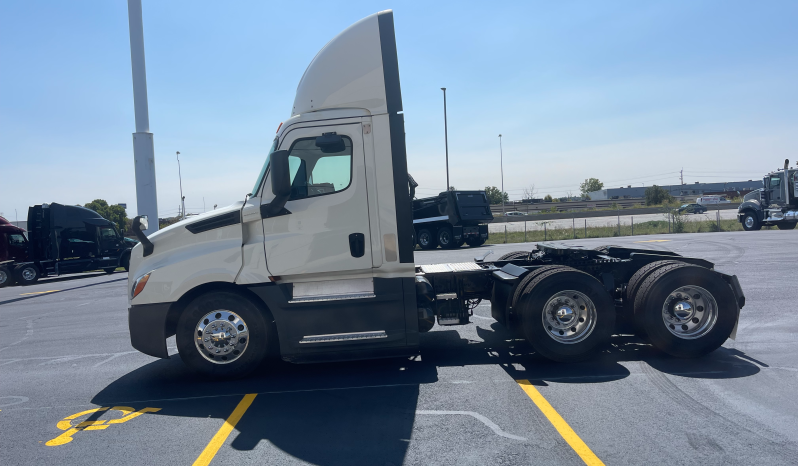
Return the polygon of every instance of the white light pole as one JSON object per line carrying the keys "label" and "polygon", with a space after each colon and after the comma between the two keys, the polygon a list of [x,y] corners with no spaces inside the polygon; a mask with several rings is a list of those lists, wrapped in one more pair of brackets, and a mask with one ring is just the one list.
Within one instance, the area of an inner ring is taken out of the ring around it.
{"label": "white light pole", "polygon": [[138,215],[147,215],[149,228],[143,231],[146,235],[159,230],[158,216],[153,134],[149,132],[149,125],[143,31],[141,0],[128,0],[130,43],[136,131],[133,135],[133,142],[137,205]]}
{"label": "white light pole", "polygon": [[182,189],[182,178],[179,158],[180,152],[176,150],[176,155],[179,171],[179,181],[181,200],[181,204],[182,218],[185,219],[185,201],[184,203],[185,197],[183,196]]}
{"label": "white light pole", "polygon": [[500,193],[502,201],[502,210],[503,218],[505,215],[505,202],[504,198],[503,179],[503,157],[502,144],[501,140],[502,136],[503,135],[499,134],[500,146],[500,158],[501,180],[501,191]]}
{"label": "white light pole", "polygon": [[446,97],[446,88],[441,88],[442,92],[443,90],[444,110],[445,136],[445,143],[446,165],[447,189],[447,193],[450,189],[449,173],[448,160],[448,127],[447,120]]}

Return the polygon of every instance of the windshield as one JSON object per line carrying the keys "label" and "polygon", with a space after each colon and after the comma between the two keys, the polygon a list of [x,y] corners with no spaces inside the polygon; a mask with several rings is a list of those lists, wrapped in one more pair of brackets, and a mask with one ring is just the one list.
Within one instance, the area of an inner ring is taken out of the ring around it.
{"label": "windshield", "polygon": [[255,196],[257,193],[262,183],[269,165],[270,155],[276,150],[278,142],[278,138],[276,137],[273,142],[273,143],[265,160],[261,170],[254,186],[249,196]]}

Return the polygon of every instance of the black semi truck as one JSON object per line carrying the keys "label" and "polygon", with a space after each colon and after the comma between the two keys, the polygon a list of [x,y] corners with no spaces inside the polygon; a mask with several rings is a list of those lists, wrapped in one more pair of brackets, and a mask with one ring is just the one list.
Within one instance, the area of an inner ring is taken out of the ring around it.
{"label": "black semi truck", "polygon": [[101,269],[110,274],[118,267],[129,268],[129,260],[132,247],[122,236],[114,223],[104,218],[94,211],[84,207],[47,203],[30,207],[28,213],[28,230],[24,245],[17,244],[17,249],[25,253],[10,257],[0,265],[6,278],[4,285],[9,285],[15,282],[21,285],[33,284],[41,277]]}
{"label": "black semi truck", "polygon": [[433,249],[439,246],[444,249],[461,247],[464,243],[474,248],[484,244],[488,237],[488,226],[486,222],[491,222],[493,218],[488,200],[485,191],[447,191],[433,197],[413,200],[413,221],[416,241],[422,249]]}

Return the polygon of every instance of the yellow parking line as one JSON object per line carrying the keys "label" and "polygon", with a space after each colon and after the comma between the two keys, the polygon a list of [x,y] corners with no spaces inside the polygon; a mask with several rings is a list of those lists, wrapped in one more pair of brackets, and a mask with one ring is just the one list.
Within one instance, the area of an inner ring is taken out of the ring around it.
{"label": "yellow parking line", "polygon": [[24,293],[20,294],[21,296],[26,295],[30,295],[43,294],[55,292],[59,291],[61,290],[51,290],[47,291],[33,292],[28,293]]}
{"label": "yellow parking line", "polygon": [[521,387],[548,419],[564,439],[588,466],[604,466],[604,464],[581,439],[568,424],[528,380],[516,380]]}
{"label": "yellow parking line", "polygon": [[246,394],[237,406],[194,463],[193,466],[208,466],[220,448],[224,443],[238,422],[250,406],[257,395],[258,394]]}

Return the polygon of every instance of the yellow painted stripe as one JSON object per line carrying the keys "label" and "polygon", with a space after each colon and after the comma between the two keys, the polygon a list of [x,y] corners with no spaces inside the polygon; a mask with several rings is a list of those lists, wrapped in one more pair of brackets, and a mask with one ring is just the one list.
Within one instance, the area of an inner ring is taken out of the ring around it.
{"label": "yellow painted stripe", "polygon": [[604,466],[604,464],[581,439],[568,424],[528,380],[516,380],[521,387],[548,419],[565,440],[588,466]]}
{"label": "yellow painted stripe", "polygon": [[224,443],[238,422],[250,406],[257,395],[258,394],[246,394],[234,410],[197,459],[193,464],[195,466],[208,466],[220,448]]}
{"label": "yellow painted stripe", "polygon": [[30,295],[43,294],[55,292],[59,291],[61,290],[48,290],[50,291],[32,292],[28,293],[24,293],[20,294],[21,296],[24,295]]}
{"label": "yellow painted stripe", "polygon": [[662,242],[667,242],[672,240],[665,240],[659,239],[661,240],[651,240],[637,241],[634,243],[645,243]]}

